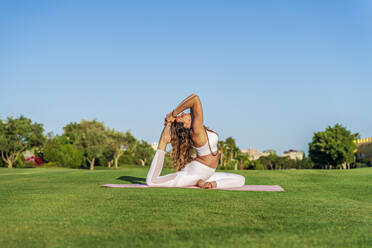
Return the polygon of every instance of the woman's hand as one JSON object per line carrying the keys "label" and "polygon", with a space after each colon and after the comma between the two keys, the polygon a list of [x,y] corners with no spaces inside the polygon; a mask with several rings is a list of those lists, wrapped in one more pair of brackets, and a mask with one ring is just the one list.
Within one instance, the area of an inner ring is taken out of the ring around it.
{"label": "woman's hand", "polygon": [[174,117],[173,116],[173,111],[169,113],[166,115],[165,122],[165,124],[174,122],[176,118]]}

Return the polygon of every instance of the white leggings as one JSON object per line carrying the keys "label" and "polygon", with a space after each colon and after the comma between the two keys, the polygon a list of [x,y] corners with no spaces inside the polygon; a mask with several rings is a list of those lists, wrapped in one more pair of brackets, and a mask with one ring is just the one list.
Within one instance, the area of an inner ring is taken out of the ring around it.
{"label": "white leggings", "polygon": [[160,176],[163,167],[165,152],[161,150],[157,150],[155,155],[152,161],[151,166],[147,175],[146,181],[147,185],[155,187],[176,187],[195,186],[200,179],[209,182],[216,180],[217,188],[227,188],[240,187],[245,184],[245,178],[241,175],[229,173],[215,172],[215,169],[207,166],[195,160],[189,163],[181,170],[177,172],[162,176]]}

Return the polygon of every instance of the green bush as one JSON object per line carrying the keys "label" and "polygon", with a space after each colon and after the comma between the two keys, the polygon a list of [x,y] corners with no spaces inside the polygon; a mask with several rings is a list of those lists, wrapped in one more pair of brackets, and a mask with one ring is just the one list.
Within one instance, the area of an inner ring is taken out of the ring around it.
{"label": "green bush", "polygon": [[34,163],[29,161],[23,161],[23,162],[20,167],[17,168],[35,168],[36,167]]}
{"label": "green bush", "polygon": [[127,165],[131,164],[130,165],[136,164],[135,163],[134,157],[129,154],[124,152],[122,156],[119,158],[118,162],[119,166]]}
{"label": "green bush", "polygon": [[73,145],[71,144],[61,145],[61,152],[62,154],[60,163],[63,167],[76,168],[80,168],[85,160],[85,159],[82,152]]}
{"label": "green bush", "polygon": [[265,166],[262,164],[258,162],[256,162],[254,168],[257,170],[265,170]]}
{"label": "green bush", "polygon": [[24,165],[24,155],[21,153],[18,157],[14,164],[13,165],[14,168],[30,168],[29,166],[31,165]]}
{"label": "green bush", "polygon": [[44,146],[43,153],[43,157],[45,162],[58,162],[61,160],[61,156],[63,156],[63,154],[61,154],[61,146],[62,146],[58,141],[58,140],[54,138],[47,141]]}
{"label": "green bush", "polygon": [[253,161],[249,161],[245,163],[244,162],[243,168],[246,170],[251,170],[255,169],[255,162]]}
{"label": "green bush", "polygon": [[44,167],[48,167],[46,168],[55,167],[61,167],[55,162],[47,162],[49,163],[45,163],[41,166]]}
{"label": "green bush", "polygon": [[58,165],[63,167],[76,168],[81,168],[84,163],[85,159],[83,155],[82,151],[78,150],[75,146],[71,144],[66,144],[62,145],[55,139],[51,139],[53,140],[48,140],[45,145],[43,153],[44,154],[44,158],[46,162],[54,162],[54,165]]}
{"label": "green bush", "polygon": [[[235,168],[235,164],[238,163],[236,160],[230,160],[226,165],[222,165],[218,166],[218,169],[223,170],[234,170]],[[240,168],[239,164],[238,166],[238,170]]]}
{"label": "green bush", "polygon": [[6,164],[0,156],[0,167],[6,167]]}
{"label": "green bush", "polygon": [[366,163],[358,162],[354,162],[356,163],[351,164],[351,168],[357,168],[370,167],[370,164]]}

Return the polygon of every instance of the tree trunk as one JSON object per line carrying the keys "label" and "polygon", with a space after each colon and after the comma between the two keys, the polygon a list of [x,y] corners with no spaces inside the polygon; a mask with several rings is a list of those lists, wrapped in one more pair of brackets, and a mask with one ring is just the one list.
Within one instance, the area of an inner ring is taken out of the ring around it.
{"label": "tree trunk", "polygon": [[220,165],[222,165],[223,161],[223,149],[221,149],[220,156]]}
{"label": "tree trunk", "polygon": [[118,161],[120,157],[123,153],[123,152],[120,148],[120,151],[115,155],[114,160],[115,168],[118,168]]}
{"label": "tree trunk", "polygon": [[108,164],[108,168],[111,168],[112,161],[109,161]]}
{"label": "tree trunk", "polygon": [[141,163],[144,168],[145,165],[145,161],[142,159],[140,159]]}
{"label": "tree trunk", "polygon": [[94,158],[91,160],[88,159],[88,160],[90,164],[90,170],[94,170],[94,166],[95,158]]}
{"label": "tree trunk", "polygon": [[226,152],[225,156],[226,154],[224,161],[223,162],[223,166],[226,166],[227,163],[229,158],[228,157],[228,151],[226,151]]}
{"label": "tree trunk", "polygon": [[7,164],[8,164],[8,168],[13,168],[13,163],[10,161],[8,161]]}
{"label": "tree trunk", "polygon": [[223,149],[221,149],[221,163],[219,164],[223,165]]}
{"label": "tree trunk", "polygon": [[237,170],[238,166],[238,163],[236,161],[234,165],[234,170]]}
{"label": "tree trunk", "polygon": [[240,164],[240,170],[243,170],[243,161],[241,159]]}
{"label": "tree trunk", "polygon": [[3,160],[8,166],[8,168],[13,168],[13,165],[17,159],[20,153],[21,152],[14,153],[8,156],[6,153],[4,156],[4,152],[1,152],[1,156]]}

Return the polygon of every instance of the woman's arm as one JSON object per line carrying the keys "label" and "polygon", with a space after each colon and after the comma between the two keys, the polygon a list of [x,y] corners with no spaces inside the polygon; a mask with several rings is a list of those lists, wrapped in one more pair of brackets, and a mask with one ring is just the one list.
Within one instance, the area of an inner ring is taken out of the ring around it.
{"label": "woman's arm", "polygon": [[170,113],[166,116],[167,121],[174,121],[174,120],[178,114],[185,110],[189,108],[191,109],[192,121],[192,126],[194,134],[197,135],[201,133],[204,133],[203,126],[203,113],[202,106],[201,102],[199,98],[196,94],[192,94],[185,99]]}

